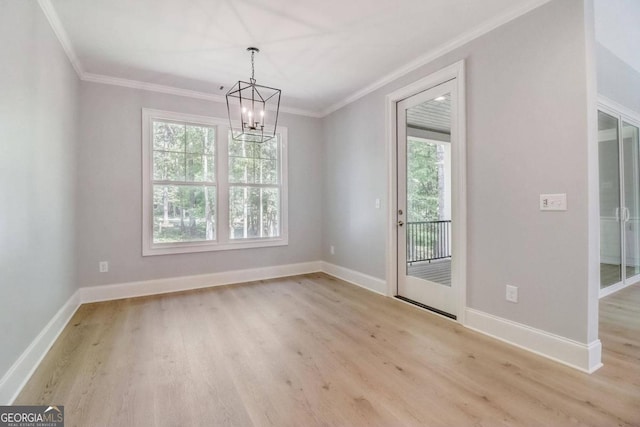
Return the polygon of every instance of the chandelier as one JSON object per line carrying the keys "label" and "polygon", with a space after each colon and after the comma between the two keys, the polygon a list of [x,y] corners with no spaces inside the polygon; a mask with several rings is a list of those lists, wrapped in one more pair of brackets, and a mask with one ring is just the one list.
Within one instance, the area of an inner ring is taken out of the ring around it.
{"label": "chandelier", "polygon": [[281,90],[256,84],[254,58],[259,49],[254,47],[247,47],[251,55],[251,77],[248,82],[240,80],[226,93],[226,98],[228,113],[233,140],[263,143],[275,138],[279,111]]}

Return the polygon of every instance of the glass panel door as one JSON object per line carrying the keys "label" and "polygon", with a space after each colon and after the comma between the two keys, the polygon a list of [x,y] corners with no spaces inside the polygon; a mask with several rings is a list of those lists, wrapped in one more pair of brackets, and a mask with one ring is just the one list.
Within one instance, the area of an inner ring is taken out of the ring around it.
{"label": "glass panel door", "polygon": [[599,110],[598,117],[599,167],[600,214],[600,255],[601,289],[613,285],[622,281],[622,258],[621,254],[622,248],[621,218],[625,213],[621,212],[620,155],[618,134],[619,130],[619,122],[617,118],[603,112]]}
{"label": "glass panel door", "polygon": [[398,176],[398,297],[418,304],[423,307],[455,319],[457,315],[456,297],[460,284],[454,273],[457,262],[452,241],[457,226],[452,220],[456,208],[452,202],[460,189],[453,186],[453,168],[458,167],[455,161],[458,148],[455,109],[457,81],[453,80],[412,96],[397,104]]}
{"label": "glass panel door", "polygon": [[627,279],[640,274],[640,172],[639,131],[638,127],[623,121],[622,126],[623,150],[624,176],[624,201],[625,207],[621,216],[624,229],[625,255],[625,263],[626,266],[624,274],[626,280]]}
{"label": "glass panel door", "polygon": [[[452,254],[451,233],[451,162],[450,93],[435,99],[427,101],[407,110],[407,152],[406,157],[407,179],[406,229],[407,275],[427,280],[447,286],[451,286],[451,258]],[[427,133],[419,124],[429,124],[430,129]]]}

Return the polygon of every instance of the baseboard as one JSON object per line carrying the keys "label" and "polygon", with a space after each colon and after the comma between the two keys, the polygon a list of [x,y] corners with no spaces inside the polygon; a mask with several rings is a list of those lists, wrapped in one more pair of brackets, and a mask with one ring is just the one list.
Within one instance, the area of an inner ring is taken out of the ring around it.
{"label": "baseboard", "polygon": [[58,311],[11,367],[0,380],[0,405],[11,405],[20,392],[67,324],[80,305],[79,291],[76,291]]}
{"label": "baseboard", "polygon": [[385,296],[387,296],[387,286],[386,281],[363,273],[340,266],[323,261],[321,261],[321,271],[355,285]]}
{"label": "baseboard", "polygon": [[321,271],[321,262],[310,262],[231,271],[200,275],[175,277],[151,280],[99,286],[89,286],[80,288],[80,303],[88,303],[144,296],[220,286],[251,281],[262,280],[316,272]]}
{"label": "baseboard", "polygon": [[523,349],[587,373],[591,373],[602,367],[601,358],[602,345],[599,339],[587,344],[581,343],[528,326],[473,309],[465,308],[465,326],[471,329]]}

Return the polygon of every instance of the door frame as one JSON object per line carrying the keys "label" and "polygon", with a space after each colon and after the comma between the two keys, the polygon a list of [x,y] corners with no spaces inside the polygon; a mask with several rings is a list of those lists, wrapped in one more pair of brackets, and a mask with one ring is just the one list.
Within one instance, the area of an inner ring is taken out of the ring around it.
{"label": "door frame", "polygon": [[[633,111],[601,95],[598,98],[597,110],[601,111],[614,117],[618,120],[618,125],[619,163],[620,197],[621,203],[625,201],[624,164],[624,144],[621,143],[622,133],[622,121],[640,128],[640,115]],[[602,289],[599,280],[598,289],[598,297],[599,299],[607,296],[639,282],[639,274],[626,280],[626,237],[624,234],[624,227],[620,227],[621,256],[622,274],[621,281]],[[602,261],[599,253],[598,264]]]}
{"label": "door frame", "polygon": [[455,79],[457,88],[457,119],[458,148],[457,153],[452,153],[452,180],[454,191],[452,202],[452,220],[457,224],[456,231],[452,237],[453,258],[457,261],[452,266],[452,280],[456,280],[460,285],[456,296],[457,322],[465,324],[467,277],[467,234],[466,169],[466,127],[465,62],[461,60],[393,92],[386,96],[385,108],[387,175],[387,198],[388,202],[387,217],[386,256],[386,279],[388,296],[395,296],[397,292],[398,277],[397,234],[397,183],[397,103],[416,94],[451,80]]}

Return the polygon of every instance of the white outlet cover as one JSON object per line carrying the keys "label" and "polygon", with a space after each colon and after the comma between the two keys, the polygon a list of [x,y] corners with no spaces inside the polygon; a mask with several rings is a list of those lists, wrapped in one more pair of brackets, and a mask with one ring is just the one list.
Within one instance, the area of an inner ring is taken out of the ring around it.
{"label": "white outlet cover", "polygon": [[518,287],[510,285],[506,285],[506,300],[510,302],[517,303],[518,301]]}

